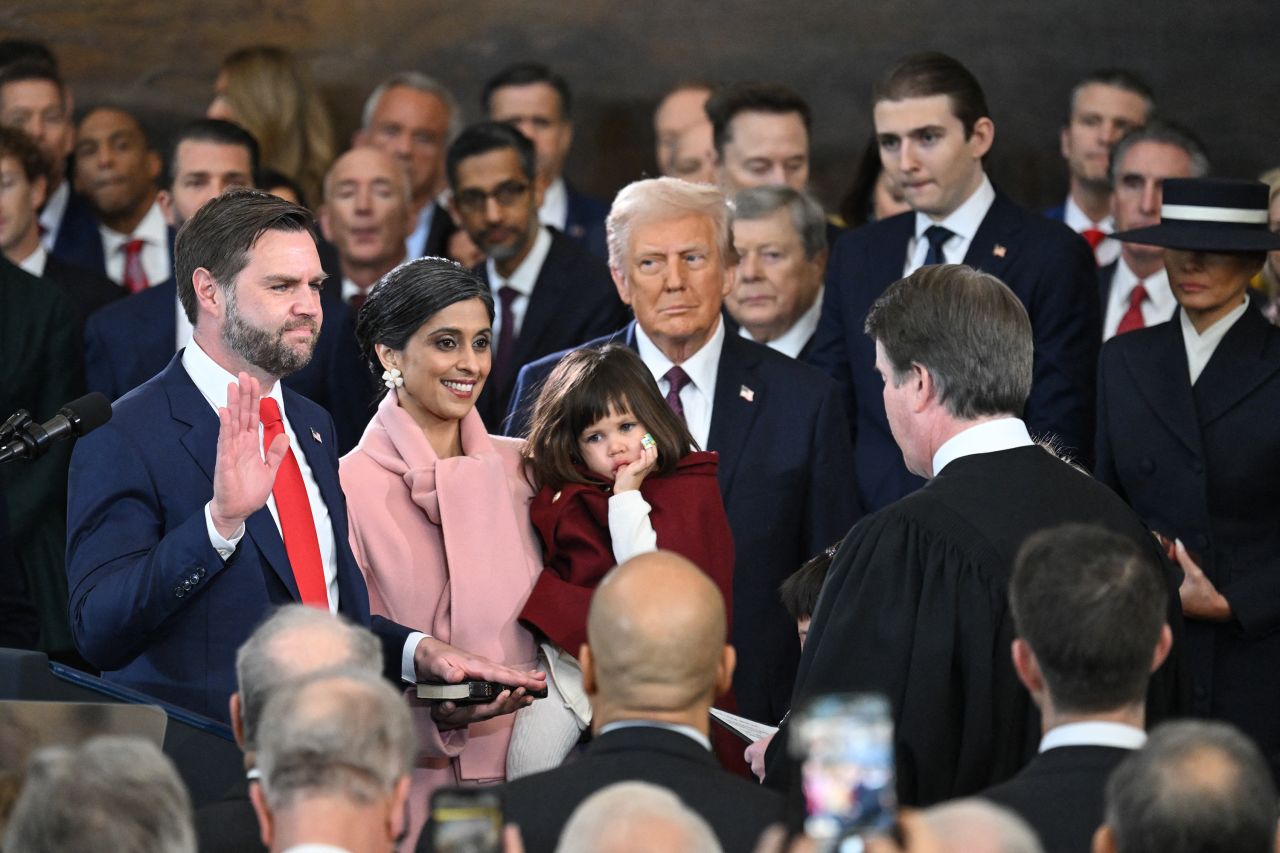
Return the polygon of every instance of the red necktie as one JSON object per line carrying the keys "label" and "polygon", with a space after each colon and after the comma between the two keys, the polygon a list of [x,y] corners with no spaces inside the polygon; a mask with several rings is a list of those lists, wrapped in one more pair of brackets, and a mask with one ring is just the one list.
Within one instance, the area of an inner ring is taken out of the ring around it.
{"label": "red necktie", "polygon": [[680,366],[673,366],[663,377],[669,384],[669,389],[665,397],[667,404],[681,420],[685,422],[685,413],[679,394],[682,388],[689,384],[692,380]]}
{"label": "red necktie", "polygon": [[1098,246],[1107,236],[1106,232],[1096,228],[1090,227],[1081,232],[1081,234],[1089,244],[1091,248],[1096,251]]}
{"label": "red necktie", "polygon": [[[274,497],[286,551],[302,602],[307,605],[328,610],[329,602],[314,518],[300,469],[292,448],[287,451],[278,471],[272,493]],[[284,433],[284,426],[278,404],[273,398],[263,397],[260,402],[260,414],[264,429],[263,444],[268,448],[275,437]]]}
{"label": "red necktie", "polygon": [[145,241],[138,239],[133,239],[124,244],[125,260],[123,282],[125,289],[131,294],[146,290],[150,285],[143,265],[141,256]]}
{"label": "red necktie", "polygon": [[1145,323],[1141,308],[1142,304],[1147,298],[1147,291],[1140,280],[1132,290],[1129,296],[1129,306],[1120,321],[1116,331],[1117,335],[1145,327]]}

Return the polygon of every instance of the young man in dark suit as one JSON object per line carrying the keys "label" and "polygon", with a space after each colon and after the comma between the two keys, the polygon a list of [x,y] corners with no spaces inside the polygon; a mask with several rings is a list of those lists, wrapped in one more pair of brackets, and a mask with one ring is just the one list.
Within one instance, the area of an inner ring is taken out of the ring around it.
{"label": "young man in dark suit", "polygon": [[626,322],[626,310],[613,287],[605,262],[559,231],[539,222],[538,209],[542,195],[536,171],[534,145],[515,126],[487,121],[466,128],[450,148],[447,157],[451,213],[486,257],[486,262],[474,270],[493,288],[495,309],[493,370],[475,406],[490,431],[500,431],[519,369],[527,363],[614,330]]}
{"label": "young man in dark suit", "polygon": [[963,263],[999,277],[1020,298],[1030,315],[1035,345],[1034,381],[1025,414],[1028,427],[1039,436],[1052,435],[1072,454],[1088,461],[1091,455],[1095,373],[1098,347],[1096,265],[1087,242],[1067,228],[1019,207],[993,187],[982,166],[996,133],[979,81],[955,59],[941,54],[918,54],[902,60],[873,88],[874,120],[883,165],[914,210],[848,233],[835,242],[828,266],[823,310],[809,360],[848,388],[852,395],[859,496],[867,508],[878,509],[920,487],[924,482],[904,468],[885,417],[872,343],[862,332],[868,308],[890,283],[926,264]]}
{"label": "young man in dark suit", "polygon": [[[718,479],[735,544],[732,638],[740,659],[734,686],[741,714],[775,724],[787,710],[799,649],[795,625],[778,599],[778,586],[811,557],[842,537],[861,512],[852,482],[853,466],[848,424],[837,386],[821,373],[767,347],[728,332],[721,308],[735,278],[727,204],[719,189],[668,178],[637,181],[619,192],[610,214],[612,276],[621,299],[632,307],[636,321],[611,335],[585,344],[621,343],[636,349],[669,403],[686,422],[698,446],[719,453]],[[509,434],[523,434],[540,385],[563,353],[555,353],[522,369],[512,401]]]}
{"label": "young man in dark suit", "polygon": [[1020,549],[1008,591],[1017,635],[1012,645],[1014,669],[1040,711],[1043,732],[1037,756],[1011,780],[982,792],[981,796],[1013,810],[1033,826],[1047,853],[1071,853],[1088,849],[1095,830],[1103,821],[1103,789],[1110,772],[1131,752],[1144,744],[1145,700],[1150,673],[1163,663],[1173,643],[1166,617],[1168,601],[1162,570],[1130,541],[1091,525],[1065,525],[1032,535]]}
{"label": "young man in dark suit", "polygon": [[717,696],[729,688],[735,663],[734,648],[726,643],[728,630],[723,599],[713,582],[689,561],[669,552],[658,551],[633,558],[606,576],[591,601],[586,642],[578,653],[583,669],[583,684],[591,703],[594,740],[577,760],[563,767],[519,779],[502,787],[505,820],[519,825],[525,849],[533,853],[552,853],[564,826],[579,803],[599,789],[620,781],[644,781],[669,789],[709,823],[725,850],[751,850],[765,827],[782,817],[782,796],[727,773],[717,765],[709,744],[710,709]]}

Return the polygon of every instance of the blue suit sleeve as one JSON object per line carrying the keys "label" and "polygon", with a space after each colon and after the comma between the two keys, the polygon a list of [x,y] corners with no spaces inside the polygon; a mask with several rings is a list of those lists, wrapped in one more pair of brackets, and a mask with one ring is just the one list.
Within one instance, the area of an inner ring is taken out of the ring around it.
{"label": "blue suit sleeve", "polygon": [[854,453],[844,404],[837,388],[831,384],[815,418],[812,442],[813,454],[809,468],[805,533],[808,556],[812,556],[842,539],[863,512],[856,486]]}
{"label": "blue suit sleeve", "polygon": [[856,403],[850,358],[847,346],[847,334],[862,334],[862,329],[850,330],[845,328],[847,291],[852,287],[853,274],[848,235],[835,243],[827,266],[822,307],[819,321],[808,358],[809,363],[823,371],[837,383],[852,444],[856,442]]}

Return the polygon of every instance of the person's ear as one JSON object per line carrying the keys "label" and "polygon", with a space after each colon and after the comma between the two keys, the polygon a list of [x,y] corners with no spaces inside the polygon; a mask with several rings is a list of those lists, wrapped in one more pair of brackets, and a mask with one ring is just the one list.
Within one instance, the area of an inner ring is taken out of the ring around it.
{"label": "person's ear", "polygon": [[409,775],[404,775],[396,782],[391,795],[387,820],[388,840],[397,842],[404,836],[408,821],[407,802],[411,785],[411,779]]}
{"label": "person's ear", "polygon": [[162,211],[167,225],[173,228],[177,228],[176,215],[172,193],[166,189],[160,189],[157,193],[156,199]]}
{"label": "person's ear", "polygon": [[733,676],[736,665],[736,649],[730,644],[725,644],[722,649],[717,667],[715,685],[717,697],[724,695],[731,689]]}
{"label": "person's ear", "polygon": [[1012,661],[1019,680],[1035,698],[1044,690],[1044,679],[1037,660],[1029,644],[1023,638],[1016,638],[1012,641],[1011,648]]}
{"label": "person's ear", "polygon": [[1153,652],[1153,656],[1150,671],[1154,672],[1160,667],[1167,657],[1171,650],[1173,643],[1173,639],[1170,626],[1167,623],[1162,625],[1159,639]]}
{"label": "person's ear", "polygon": [[625,305],[632,306],[630,286],[623,271],[618,268],[611,265],[609,269],[620,299]]}
{"label": "person's ear", "polygon": [[161,158],[155,151],[148,151],[146,157],[146,166],[148,175],[153,182],[158,179],[161,173],[163,165]]}
{"label": "person's ear", "polygon": [[918,363],[913,362],[910,369],[910,374],[907,381],[913,385],[913,412],[923,412],[936,397],[936,389],[930,372],[928,368]]}
{"label": "person's ear", "polygon": [[258,820],[260,838],[265,848],[271,850],[274,832],[273,817],[268,806],[261,784],[256,782],[251,782],[249,786],[249,794],[251,802]]}
{"label": "person's ear", "polygon": [[244,724],[242,712],[241,694],[237,691],[231,694],[229,701],[229,713],[234,739],[239,748],[244,751],[246,742]]}
{"label": "person's ear", "polygon": [[594,667],[594,663],[588,643],[583,643],[580,647],[578,657],[582,672],[584,693],[589,697],[595,695],[598,689]]}
{"label": "person's ear", "polygon": [[990,150],[995,140],[995,127],[993,121],[988,117],[984,116],[976,120],[967,142],[974,159],[981,160]]}
{"label": "person's ear", "polygon": [[47,198],[48,184],[48,180],[45,175],[39,175],[30,182],[32,189],[31,193],[32,205],[37,211],[42,208]]}
{"label": "person's ear", "polygon": [[374,345],[375,354],[385,371],[394,368],[398,368],[398,364],[399,358],[398,353],[387,345],[378,343]]}
{"label": "person's ear", "polygon": [[1070,122],[1063,126],[1060,133],[1060,153],[1064,160],[1069,157],[1070,139]]}
{"label": "person's ear", "polygon": [[203,267],[198,267],[192,275],[192,282],[197,304],[197,317],[201,312],[206,312],[216,317],[222,316],[225,310],[222,305],[223,297],[222,289],[214,279],[209,270]]}
{"label": "person's ear", "polygon": [[333,240],[329,208],[327,204],[322,202],[318,211],[317,220],[320,227],[321,233],[324,239],[332,243]]}

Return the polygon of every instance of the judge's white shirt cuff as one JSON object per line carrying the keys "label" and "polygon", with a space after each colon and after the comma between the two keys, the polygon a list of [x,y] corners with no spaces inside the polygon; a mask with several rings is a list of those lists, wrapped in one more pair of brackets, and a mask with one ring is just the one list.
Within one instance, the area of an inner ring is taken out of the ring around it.
{"label": "judge's white shirt cuff", "polygon": [[656,535],[650,519],[651,507],[637,489],[612,495],[608,501],[608,523],[614,557],[619,565],[637,555],[657,550]]}
{"label": "judge's white shirt cuff", "polygon": [[245,533],[245,524],[241,524],[230,538],[224,538],[217,530],[211,517],[211,501],[205,505],[204,511],[210,543],[221,558],[225,561],[232,555]]}
{"label": "judge's white shirt cuff", "polygon": [[415,663],[415,651],[422,639],[430,638],[428,634],[418,631],[413,631],[408,635],[402,651],[401,670],[401,676],[404,683],[417,684],[417,677]]}

